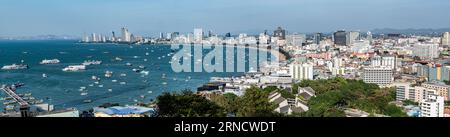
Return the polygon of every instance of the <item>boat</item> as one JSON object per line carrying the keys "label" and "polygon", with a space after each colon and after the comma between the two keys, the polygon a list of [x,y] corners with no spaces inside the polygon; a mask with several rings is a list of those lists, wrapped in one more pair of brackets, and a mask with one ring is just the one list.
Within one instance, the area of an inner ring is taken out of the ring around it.
{"label": "boat", "polygon": [[144,62],[147,62],[147,59],[144,59]]}
{"label": "boat", "polygon": [[138,56],[134,56],[133,58],[140,58]]}
{"label": "boat", "polygon": [[150,54],[147,52],[144,54],[147,56]]}
{"label": "boat", "polygon": [[146,67],[142,65],[140,65],[139,68],[142,69],[146,69]]}
{"label": "boat", "polygon": [[141,71],[140,73],[144,75],[149,75],[149,71]]}
{"label": "boat", "polygon": [[83,92],[79,95],[84,96],[88,95],[88,93],[87,92]]}
{"label": "boat", "polygon": [[109,78],[112,77],[113,72],[111,71],[106,71],[105,73],[105,77]]}
{"label": "boat", "polygon": [[162,77],[160,78],[165,79],[166,78],[166,74],[162,74]]}
{"label": "boat", "polygon": [[91,79],[94,80],[98,80],[98,77],[96,76],[92,76]]}
{"label": "boat", "polygon": [[8,111],[14,110],[15,109],[15,105],[7,105],[6,107],[5,105],[5,110]]}
{"label": "boat", "polygon": [[69,71],[77,71],[86,70],[86,66],[84,65],[71,65],[73,66],[69,66],[61,70],[68,72]]}
{"label": "boat", "polygon": [[92,60],[89,60],[85,61],[81,64],[86,66],[93,65],[98,65],[102,63],[102,61],[94,60],[90,61]]}
{"label": "boat", "polygon": [[112,92],[112,89],[108,89],[109,92]]}
{"label": "boat", "polygon": [[4,70],[17,70],[24,69],[28,69],[28,65],[21,64],[17,65],[18,64],[14,64],[10,65],[7,65],[2,67],[1,69]]}
{"label": "boat", "polygon": [[57,59],[53,59],[49,60],[45,59],[43,60],[38,64],[56,64],[60,63],[60,60]]}
{"label": "boat", "polygon": [[44,72],[42,75],[43,78],[47,78],[48,77]]}
{"label": "boat", "polygon": [[121,85],[125,85],[127,83],[125,82],[120,82]]}
{"label": "boat", "polygon": [[115,60],[117,61],[121,61],[124,60],[118,57],[116,57]]}
{"label": "boat", "polygon": [[121,78],[122,77],[128,76],[124,73],[120,74]]}
{"label": "boat", "polygon": [[88,99],[86,100],[84,100],[83,103],[91,103],[93,101]]}
{"label": "boat", "polygon": [[141,70],[139,69],[134,68],[136,69],[133,69],[131,70],[138,73],[141,72]]}
{"label": "boat", "polygon": [[132,66],[132,64],[131,63],[127,63],[124,65],[128,66]]}
{"label": "boat", "polygon": [[112,82],[116,83],[118,81],[116,80],[112,80]]}
{"label": "boat", "polygon": [[103,88],[105,86],[103,85],[98,85],[98,87]]}
{"label": "boat", "polygon": [[15,100],[11,100],[3,103],[4,105],[8,105],[16,103],[16,101]]}

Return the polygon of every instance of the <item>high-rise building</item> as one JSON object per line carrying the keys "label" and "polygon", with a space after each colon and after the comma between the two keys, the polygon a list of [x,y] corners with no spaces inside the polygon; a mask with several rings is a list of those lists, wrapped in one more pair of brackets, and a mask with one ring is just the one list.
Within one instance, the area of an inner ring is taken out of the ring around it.
{"label": "high-rise building", "polygon": [[163,32],[160,32],[159,35],[159,39],[164,39],[164,35]]}
{"label": "high-rise building", "polygon": [[194,30],[194,38],[195,42],[201,42],[203,40],[204,32],[203,34],[203,29],[199,28],[195,29]]}
{"label": "high-rise building", "polygon": [[115,42],[116,40],[116,36],[114,31],[112,31],[112,37],[111,41]]}
{"label": "high-rise building", "polygon": [[441,39],[441,45],[445,45],[450,46],[450,36],[449,32],[444,32]]}
{"label": "high-rise building", "polygon": [[178,37],[179,37],[180,33],[178,32],[172,32],[171,34],[171,38],[174,39]]}
{"label": "high-rise building", "polygon": [[393,68],[387,67],[366,67],[365,69],[364,67],[363,77],[363,81],[367,83],[371,83],[376,84],[380,86],[386,86],[390,84],[394,81],[393,72]]}
{"label": "high-rise building", "polygon": [[128,29],[124,28],[120,29],[122,30],[122,37],[121,41],[124,42],[130,42],[131,40],[131,35],[129,31],[128,33]]}
{"label": "high-rise building", "polygon": [[337,45],[343,46],[346,45],[347,37],[347,35],[345,31],[338,31],[334,33],[333,32],[333,36],[334,44]]}
{"label": "high-rise building", "polygon": [[304,34],[296,34],[292,35],[287,35],[286,38],[286,42],[288,45],[295,46],[302,46],[304,42],[305,44],[306,40],[306,35]]}
{"label": "high-rise building", "polygon": [[430,43],[416,43],[413,48],[413,55],[421,58],[430,59],[438,58],[439,56],[439,52],[438,50],[439,46],[438,44]]}
{"label": "high-rise building", "polygon": [[231,33],[229,32],[225,34],[225,37],[231,37]]}
{"label": "high-rise building", "polygon": [[82,42],[89,42],[89,36],[85,33],[84,32]]}
{"label": "high-rise building", "polygon": [[321,33],[316,33],[314,36],[314,43],[319,45],[322,40],[323,34]]}
{"label": "high-rise building", "polygon": [[367,38],[366,38],[369,42],[370,45],[373,44],[373,36],[371,32],[369,30],[367,33]]}
{"label": "high-rise building", "polygon": [[95,33],[92,33],[92,38],[91,36],[92,42],[97,42],[98,41],[97,36]]}
{"label": "high-rise building", "polygon": [[440,82],[430,82],[422,84],[422,86],[428,89],[434,90],[436,91],[436,95],[441,96],[443,97],[445,101],[448,101],[449,99],[449,86],[444,83]]}
{"label": "high-rise building", "polygon": [[351,46],[354,42],[355,44],[355,41],[359,39],[360,33],[356,31],[351,31],[347,33],[346,40],[346,45],[349,46]]}
{"label": "high-rise building", "polygon": [[278,27],[274,32],[274,37],[278,37],[280,41],[281,40],[285,40],[286,36],[286,31],[280,27]]}
{"label": "high-rise building", "polygon": [[294,63],[289,66],[290,67],[289,70],[291,77],[292,78],[296,80],[313,80],[313,65],[309,63]]}
{"label": "high-rise building", "polygon": [[394,68],[395,70],[396,66],[396,57],[394,56],[374,56],[371,61],[372,67],[382,66],[387,67]]}
{"label": "high-rise building", "polygon": [[427,99],[424,100],[419,103],[420,109],[419,117],[444,117],[444,99],[442,96],[436,95],[428,95]]}

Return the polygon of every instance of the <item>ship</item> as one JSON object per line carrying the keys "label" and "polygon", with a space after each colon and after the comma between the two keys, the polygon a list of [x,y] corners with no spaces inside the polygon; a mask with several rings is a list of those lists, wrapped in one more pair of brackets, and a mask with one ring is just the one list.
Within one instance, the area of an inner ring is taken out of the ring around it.
{"label": "ship", "polygon": [[98,65],[102,63],[102,61],[98,61],[94,60],[91,61],[89,60],[85,61],[81,64],[86,66],[93,65]]}
{"label": "ship", "polygon": [[18,64],[20,65],[14,64],[10,65],[7,65],[2,67],[1,69],[4,70],[17,70],[24,69],[28,69],[28,65]]}
{"label": "ship", "polygon": [[60,60],[57,59],[53,59],[49,60],[45,59],[43,60],[38,64],[56,64],[60,63]]}
{"label": "ship", "polygon": [[69,71],[77,71],[86,70],[86,66],[84,65],[72,65],[74,66],[69,66],[61,70],[68,72]]}

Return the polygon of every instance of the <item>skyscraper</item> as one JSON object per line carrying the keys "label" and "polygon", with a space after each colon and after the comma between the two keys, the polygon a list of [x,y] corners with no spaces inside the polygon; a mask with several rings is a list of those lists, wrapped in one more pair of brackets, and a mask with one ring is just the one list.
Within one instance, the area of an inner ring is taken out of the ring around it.
{"label": "skyscraper", "polygon": [[195,29],[194,30],[194,38],[195,42],[201,42],[203,39],[203,35],[204,37],[203,33],[203,29],[199,28]]}
{"label": "skyscraper", "polygon": [[316,33],[314,36],[314,43],[319,45],[322,40],[323,34],[321,33]]}
{"label": "skyscraper", "polygon": [[439,45],[438,44],[428,43],[416,43],[413,48],[413,55],[421,58],[430,59],[437,58],[439,57],[439,53],[438,49]]}
{"label": "skyscraper", "polygon": [[334,33],[333,32],[333,36],[334,44],[337,45],[343,46],[346,45],[347,36],[346,32],[341,30],[342,31],[338,31]]}
{"label": "skyscraper", "polygon": [[124,28],[122,28],[122,37],[121,41],[124,42],[130,42],[131,40],[131,35],[128,31],[128,29]]}
{"label": "skyscraper", "polygon": [[113,42],[117,40],[116,39],[115,33],[116,32],[112,31],[112,39],[111,39]]}
{"label": "skyscraper", "polygon": [[231,37],[231,33],[229,32],[225,34],[225,37]]}
{"label": "skyscraper", "polygon": [[367,33],[367,39],[369,42],[369,44],[372,44],[373,42],[373,37],[371,32],[369,30]]}
{"label": "skyscraper", "polygon": [[294,63],[289,66],[290,67],[289,70],[291,77],[292,78],[296,80],[313,80],[313,65],[308,63],[302,63],[304,64],[298,63]]}
{"label": "skyscraper", "polygon": [[441,45],[445,45],[450,46],[450,36],[449,32],[444,32],[442,36],[441,43]]}
{"label": "skyscraper", "polygon": [[274,31],[274,37],[278,37],[280,41],[281,40],[285,40],[286,36],[286,31],[280,27],[278,27],[277,30]]}
{"label": "skyscraper", "polygon": [[347,46],[351,46],[356,40],[358,40],[360,35],[359,32],[355,31],[351,31],[347,33],[346,40],[346,44]]}

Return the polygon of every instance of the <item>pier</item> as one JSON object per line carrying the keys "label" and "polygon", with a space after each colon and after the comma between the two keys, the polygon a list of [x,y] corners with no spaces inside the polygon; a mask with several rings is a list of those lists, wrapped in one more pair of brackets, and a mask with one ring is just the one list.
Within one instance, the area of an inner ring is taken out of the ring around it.
{"label": "pier", "polygon": [[[2,86],[1,90],[3,90],[3,91],[20,105],[20,109],[22,117],[26,117],[30,116],[28,114],[30,106],[28,102],[23,99],[23,98],[16,94],[15,89],[16,91],[16,87],[14,84],[14,87],[10,86]],[[21,86],[20,84],[19,86]]]}

